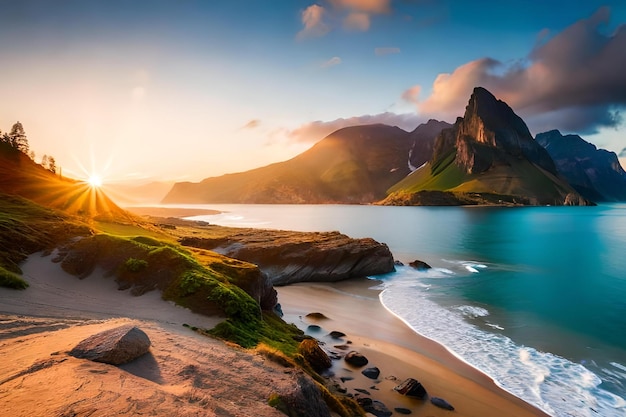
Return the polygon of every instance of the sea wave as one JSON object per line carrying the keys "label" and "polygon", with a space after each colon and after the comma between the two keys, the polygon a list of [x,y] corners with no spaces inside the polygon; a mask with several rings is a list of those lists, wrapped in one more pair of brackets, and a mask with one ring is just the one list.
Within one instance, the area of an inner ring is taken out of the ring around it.
{"label": "sea wave", "polygon": [[[490,332],[473,324],[467,320],[490,315],[488,310],[478,306],[464,305],[445,308],[430,300],[420,281],[426,275],[406,267],[399,267],[396,272],[383,278],[384,289],[380,295],[381,302],[388,310],[399,317],[414,330],[424,336],[440,343],[458,357],[489,376],[503,389],[557,417],[620,416],[626,415],[626,400],[602,388],[602,379],[584,366],[552,353],[540,351],[530,346],[519,345],[509,338],[499,333]],[[626,369],[613,364],[615,373]],[[432,271],[431,278],[438,271]]]}

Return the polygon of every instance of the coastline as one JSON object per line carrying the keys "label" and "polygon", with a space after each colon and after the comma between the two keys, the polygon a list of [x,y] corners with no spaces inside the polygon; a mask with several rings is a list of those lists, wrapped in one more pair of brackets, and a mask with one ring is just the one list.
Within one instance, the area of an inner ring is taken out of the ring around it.
{"label": "coastline", "polygon": [[[380,291],[372,288],[376,285],[376,281],[365,278],[332,283],[303,283],[277,288],[279,299],[284,315],[284,320],[306,330],[310,324],[321,326],[321,331],[310,330],[306,332],[328,345],[334,341],[326,335],[331,331],[340,331],[347,334],[345,339],[351,341],[350,350],[358,350],[370,360],[366,367],[377,366],[381,371],[379,379],[375,381],[361,375],[361,369],[352,368],[342,360],[335,360],[331,369],[336,378],[354,378],[341,384],[353,395],[370,397],[383,403],[391,410],[397,407],[406,408],[418,413],[426,413],[433,416],[445,415],[448,411],[436,407],[429,402],[404,397],[393,391],[393,387],[409,377],[419,380],[431,396],[444,398],[455,407],[455,415],[471,417],[486,416],[548,416],[548,414],[497,386],[492,379],[457,357],[441,345],[415,332],[383,306],[378,298]],[[323,313],[329,319],[317,320],[304,317],[311,312]],[[354,389],[367,390],[370,395],[366,395]]]}

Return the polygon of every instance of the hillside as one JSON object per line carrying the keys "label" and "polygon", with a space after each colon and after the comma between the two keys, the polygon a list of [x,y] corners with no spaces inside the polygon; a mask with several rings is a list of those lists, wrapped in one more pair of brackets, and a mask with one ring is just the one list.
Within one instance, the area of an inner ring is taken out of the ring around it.
{"label": "hillside", "polygon": [[61,177],[57,174],[51,172],[33,161],[29,157],[4,143],[0,143],[0,193],[21,196],[45,207],[62,210],[66,214],[76,214],[90,216],[101,216],[128,219],[129,215],[115,204],[110,198],[97,188],[90,187],[88,183]]}
{"label": "hillside", "polygon": [[432,151],[432,145],[426,144],[420,148],[413,145],[430,140],[433,144],[436,133],[429,137],[419,131],[409,133],[399,128],[379,124],[350,127],[336,131],[319,142],[309,150],[287,161],[244,172],[205,179],[199,183],[177,183],[164,199],[163,203],[349,203],[357,204],[373,202],[385,197],[387,189],[410,173],[409,164],[409,153],[415,148],[412,153],[414,162],[423,149]]}
{"label": "hillside", "polygon": [[453,127],[442,131],[436,140],[432,157],[429,162],[389,189],[389,195],[382,204],[415,204],[436,205],[483,204],[556,205],[568,204],[581,205],[588,204],[566,181],[559,177],[554,162],[545,149],[535,142],[523,120],[505,103],[497,99],[485,89],[479,87],[474,89],[463,118],[459,118]]}
{"label": "hillside", "polygon": [[548,132],[541,133],[536,136],[536,141],[545,148],[555,162],[558,172],[582,195],[589,200],[598,201],[626,201],[626,173],[620,164],[616,154],[603,149],[599,149],[594,145],[586,141],[577,135],[563,135],[556,129]]}

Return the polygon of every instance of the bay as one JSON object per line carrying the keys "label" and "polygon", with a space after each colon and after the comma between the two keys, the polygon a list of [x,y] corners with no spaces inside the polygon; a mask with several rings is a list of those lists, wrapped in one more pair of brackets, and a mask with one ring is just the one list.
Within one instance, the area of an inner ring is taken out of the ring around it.
{"label": "bay", "polygon": [[207,205],[202,207],[223,211],[219,215],[193,217],[220,225],[311,231],[340,231],[352,237],[371,237],[388,245],[397,260],[407,263],[417,258],[435,267],[427,272],[419,272],[407,267],[399,267],[395,273],[375,277],[382,280],[381,302],[416,331],[439,342],[463,359],[489,375],[503,388],[556,416],[626,416],[626,204],[607,204],[594,207],[399,207],[332,205]]}

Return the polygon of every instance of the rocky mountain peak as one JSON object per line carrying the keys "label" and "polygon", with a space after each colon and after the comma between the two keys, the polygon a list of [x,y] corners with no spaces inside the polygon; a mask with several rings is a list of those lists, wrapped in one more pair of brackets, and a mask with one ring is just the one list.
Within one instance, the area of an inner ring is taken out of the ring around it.
{"label": "rocky mountain peak", "polygon": [[477,173],[486,171],[495,165],[508,165],[510,158],[527,159],[536,165],[551,173],[556,174],[556,169],[553,161],[543,147],[536,143],[524,121],[503,101],[498,99],[486,89],[481,87],[476,87],[473,92],[467,105],[464,117],[455,123],[456,133],[456,141],[455,146],[457,151],[456,164],[466,172],[471,173]]}

